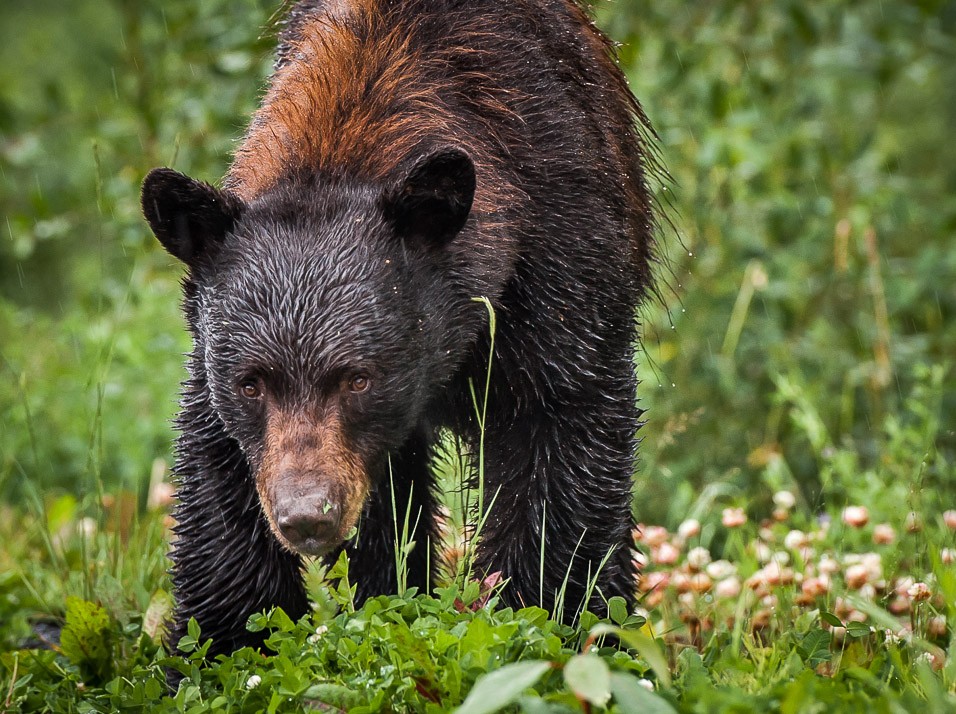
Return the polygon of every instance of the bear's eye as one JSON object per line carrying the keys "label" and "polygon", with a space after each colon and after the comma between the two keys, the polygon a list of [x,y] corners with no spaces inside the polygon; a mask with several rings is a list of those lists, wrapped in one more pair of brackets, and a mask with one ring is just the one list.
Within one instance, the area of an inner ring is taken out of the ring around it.
{"label": "bear's eye", "polygon": [[362,393],[368,391],[371,385],[371,380],[368,375],[362,373],[354,375],[350,378],[348,385],[349,390],[354,393]]}
{"label": "bear's eye", "polygon": [[244,398],[252,400],[261,398],[263,394],[263,387],[261,381],[256,378],[249,377],[242,380],[238,383],[238,392]]}

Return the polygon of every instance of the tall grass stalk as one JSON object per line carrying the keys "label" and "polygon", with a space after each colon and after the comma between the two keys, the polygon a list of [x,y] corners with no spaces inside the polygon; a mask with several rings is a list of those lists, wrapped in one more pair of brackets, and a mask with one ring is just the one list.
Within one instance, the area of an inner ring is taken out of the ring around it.
{"label": "tall grass stalk", "polygon": [[484,446],[486,419],[490,389],[490,382],[494,357],[496,326],[496,313],[488,297],[482,297],[473,298],[474,301],[482,303],[488,312],[489,328],[489,352],[485,378],[484,393],[480,405],[477,398],[473,381],[469,380],[469,386],[476,417],[479,427],[478,464],[478,513],[484,513]]}
{"label": "tall grass stalk", "polygon": [[411,519],[411,512],[414,493],[414,482],[410,485],[408,498],[402,523],[401,534],[399,531],[393,473],[390,455],[388,459],[389,477],[391,489],[391,500],[394,534],[396,579],[397,593],[402,594],[407,590],[408,558],[416,543],[411,538],[417,531],[422,513],[419,507],[413,527],[409,531],[409,523]]}

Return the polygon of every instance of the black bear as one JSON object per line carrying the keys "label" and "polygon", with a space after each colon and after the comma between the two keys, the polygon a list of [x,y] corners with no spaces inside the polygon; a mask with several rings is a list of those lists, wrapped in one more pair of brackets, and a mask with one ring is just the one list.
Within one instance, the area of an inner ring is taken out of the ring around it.
{"label": "black bear", "polygon": [[[180,481],[173,572],[176,600],[173,644],[194,616],[217,653],[260,641],[244,627],[250,614],[278,604],[294,619],[308,610],[301,577],[302,556],[332,558],[345,547],[359,599],[396,590],[393,508],[419,524],[408,565],[408,585],[426,586],[436,500],[429,465],[439,432],[448,428],[474,451],[483,439],[484,489],[489,510],[477,557],[478,573],[502,572],[506,604],[552,607],[563,588],[566,618],[583,604],[601,612],[612,595],[634,602],[631,491],[639,417],[634,364],[636,308],[648,288],[654,220],[646,179],[648,124],[613,57],[612,47],[575,0],[306,0],[293,6],[286,18],[271,84],[220,190],[168,169],[154,169],[144,181],[142,210],[164,248],[186,264],[184,311],[194,343],[182,394],[176,472]],[[491,359],[485,428],[480,430],[470,383],[482,397]],[[496,313],[493,356],[486,306],[476,298],[488,298]]]}

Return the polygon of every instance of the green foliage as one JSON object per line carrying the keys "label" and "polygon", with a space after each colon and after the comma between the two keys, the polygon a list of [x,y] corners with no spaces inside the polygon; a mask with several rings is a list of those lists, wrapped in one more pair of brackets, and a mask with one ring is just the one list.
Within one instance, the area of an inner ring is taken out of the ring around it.
{"label": "green foliage", "polygon": [[[952,679],[936,673],[909,645],[862,626],[841,643],[827,627],[836,616],[798,617],[765,643],[748,637],[736,645],[729,631],[721,633],[698,649],[686,647],[671,650],[667,684],[655,677],[637,652],[660,646],[640,630],[643,620],[621,630],[605,620],[588,630],[559,625],[538,609],[497,609],[494,600],[479,608],[480,585],[472,582],[464,588],[439,588],[434,595],[377,596],[355,612],[307,616],[295,624],[280,609],[251,617],[249,629],[268,632],[268,657],[248,648],[209,661],[208,646],[194,621],[179,645],[185,655],[174,658],[152,645],[138,627],[120,627],[98,603],[70,599],[61,651],[23,650],[0,654],[0,683],[7,694],[6,711],[41,712],[147,711],[160,712],[454,711],[465,714],[505,711],[540,712],[601,711],[631,713],[762,711],[946,711],[956,705]],[[174,694],[165,689],[165,668],[180,670],[185,679]],[[107,647],[135,654],[109,662],[104,655]],[[641,644],[630,652],[612,644]],[[330,593],[341,606],[341,594]]]}
{"label": "green foliage", "polygon": [[[249,626],[252,631],[269,630],[267,658],[248,648],[210,662],[196,621],[189,622],[188,633],[178,644],[185,657],[169,657],[160,649],[127,663],[121,676],[111,677],[110,644],[113,640],[142,638],[137,629],[120,630],[97,603],[70,599],[59,653],[28,651],[5,653],[0,661],[0,682],[7,681],[14,711],[116,711],[148,705],[150,711],[215,711],[224,707],[243,712],[296,712],[317,710],[441,712],[463,704],[462,712],[496,712],[533,690],[544,703],[570,706],[580,698],[604,704],[610,697],[612,667],[619,677],[644,675],[645,667],[625,653],[607,646],[579,656],[582,631],[551,621],[541,609],[510,610],[476,606],[480,594],[477,582],[460,591],[456,586],[437,590],[436,597],[414,595],[373,598],[354,614],[346,609],[326,620],[320,615],[294,623],[280,610],[251,617]],[[179,670],[185,679],[174,697],[158,686],[164,679],[164,666]]]}
{"label": "green foliage", "polygon": [[[704,485],[719,483],[732,492],[750,496],[759,486],[761,453],[780,452],[809,502],[827,496],[819,464],[807,452],[807,436],[790,417],[796,405],[779,399],[776,380],[797,378],[835,446],[852,439],[862,468],[873,468],[883,436],[872,429],[897,412],[924,364],[948,364],[956,352],[953,236],[956,226],[956,148],[947,136],[956,119],[956,26],[953,2],[858,3],[845,0],[699,3],[621,1],[598,6],[601,19],[616,39],[623,40],[622,63],[660,136],[660,153],[671,174],[658,191],[680,238],[664,230],[663,311],[649,310],[644,326],[643,395],[650,419],[642,455],[639,513],[653,522],[680,521]],[[949,369],[940,384],[946,414],[956,409],[956,373]],[[956,434],[941,432],[935,447],[953,460]]]}
{"label": "green foliage", "polygon": [[107,679],[112,670],[114,654],[112,650],[112,634],[109,615],[102,606],[69,596],[66,601],[65,623],[61,633],[60,650],[86,679],[101,680]]}
{"label": "green foliage", "polygon": [[257,91],[270,65],[271,39],[263,30],[275,4],[254,0],[167,3],[156,0],[76,0],[65,13],[61,4],[47,0],[26,5],[6,2],[0,9],[0,300],[0,496],[22,498],[25,490],[61,487],[80,493],[97,491],[100,480],[138,491],[143,502],[155,460],[167,460],[172,436],[169,424],[187,342],[178,312],[178,268],[155,244],[139,214],[139,182],[150,167],[169,164],[212,180],[222,174],[235,137],[256,102]]}

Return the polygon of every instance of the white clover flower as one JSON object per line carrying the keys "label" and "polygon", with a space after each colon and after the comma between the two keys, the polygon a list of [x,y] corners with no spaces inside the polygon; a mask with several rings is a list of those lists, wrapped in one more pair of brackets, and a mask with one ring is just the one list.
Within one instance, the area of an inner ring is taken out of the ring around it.
{"label": "white clover flower", "polygon": [[711,556],[709,551],[703,547],[695,547],[688,552],[687,557],[687,562],[690,567],[695,570],[703,570],[711,561]]}
{"label": "white clover flower", "polygon": [[747,518],[746,514],[742,508],[725,508],[722,512],[722,524],[727,528],[734,528],[742,526],[747,522]]}
{"label": "white clover flower", "polygon": [[666,542],[669,536],[668,531],[664,528],[660,526],[649,526],[642,532],[643,542],[652,547],[659,546]]}
{"label": "white clover flower", "polygon": [[701,523],[696,519],[688,519],[682,522],[678,528],[678,533],[680,537],[686,540],[687,539],[695,537],[701,533]]}
{"label": "white clover flower", "polygon": [[896,538],[895,530],[888,524],[879,524],[874,527],[873,538],[873,543],[883,545],[892,544]]}
{"label": "white clover flower", "polygon": [[691,590],[699,594],[708,592],[712,586],[712,581],[706,573],[699,572],[690,577],[690,586]]}
{"label": "white clover flower", "polygon": [[316,644],[320,640],[322,636],[328,632],[328,627],[325,625],[321,625],[316,628],[316,632],[307,638],[307,642],[311,644]]}
{"label": "white clover flower", "polygon": [[864,553],[860,562],[868,571],[870,581],[876,581],[882,578],[883,574],[881,556],[877,553]]}
{"label": "white clover flower", "polygon": [[680,554],[680,550],[675,546],[669,542],[665,542],[652,550],[652,559],[655,564],[662,565],[672,565],[678,561]]}
{"label": "white clover flower", "polygon": [[805,579],[801,585],[801,590],[805,596],[814,598],[821,596],[827,593],[829,589],[829,582],[825,579],[826,575],[821,577],[809,577]]}
{"label": "white clover flower", "polygon": [[927,623],[927,631],[930,636],[938,638],[944,637],[947,633],[947,621],[945,616],[941,615],[937,615],[929,619]]}
{"label": "white clover flower", "polygon": [[783,509],[790,510],[795,506],[796,498],[794,494],[787,490],[783,490],[776,492],[773,496],[773,500],[774,504]]}
{"label": "white clover flower", "polygon": [[819,572],[824,574],[831,575],[840,571],[841,567],[838,561],[829,555],[825,555],[820,558],[818,565]]}
{"label": "white clover flower", "polygon": [[842,516],[844,522],[848,525],[855,528],[860,528],[866,525],[869,520],[869,514],[866,506],[847,506],[844,510]]}
{"label": "white clover flower", "polygon": [[916,581],[910,576],[905,576],[896,580],[894,584],[894,592],[900,596],[907,596],[907,591]]}
{"label": "white clover flower", "polygon": [[784,544],[786,548],[793,550],[799,550],[808,546],[809,544],[809,538],[805,532],[798,530],[790,530],[784,538]]}
{"label": "white clover flower", "polygon": [[771,560],[763,569],[764,577],[767,583],[772,586],[791,584],[794,580],[794,573],[792,569],[784,567],[782,564],[775,560]]}
{"label": "white clover flower", "polygon": [[721,599],[733,599],[739,596],[742,588],[740,580],[735,576],[731,576],[718,582],[714,589],[716,596]]}
{"label": "white clover flower", "polygon": [[706,571],[709,576],[715,580],[721,580],[729,577],[737,573],[737,565],[723,559],[709,563],[706,567]]}
{"label": "white clover flower", "polygon": [[261,676],[253,674],[249,677],[246,682],[245,686],[247,690],[251,690],[257,688],[261,683]]}
{"label": "white clover flower", "polygon": [[867,583],[870,575],[869,571],[864,564],[857,563],[849,566],[845,572],[845,579],[848,587],[857,590]]}

